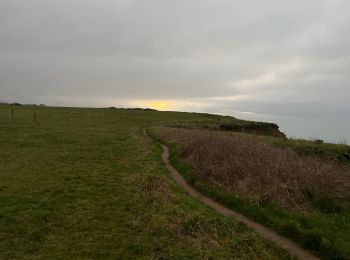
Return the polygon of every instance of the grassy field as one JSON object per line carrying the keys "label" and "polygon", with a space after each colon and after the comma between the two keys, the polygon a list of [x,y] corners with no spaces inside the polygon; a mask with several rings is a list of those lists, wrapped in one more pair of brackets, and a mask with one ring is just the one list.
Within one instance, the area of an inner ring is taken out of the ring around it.
{"label": "grassy field", "polygon": [[[258,236],[245,226],[230,218],[223,217],[185,194],[170,177],[161,160],[161,150],[159,146],[144,138],[142,134],[142,128],[163,122],[195,120],[212,120],[212,116],[199,114],[128,110],[36,107],[14,107],[0,105],[0,259],[67,259],[71,258],[118,259],[226,259],[230,258],[249,259],[291,259],[288,254]],[[14,120],[11,119],[11,109],[14,109]],[[34,123],[34,111],[36,116]]]}
{"label": "grassy field", "polygon": [[156,138],[170,146],[172,164],[183,174],[188,183],[198,190],[231,208],[239,211],[261,223],[296,241],[306,248],[312,250],[324,259],[350,259],[350,171],[347,165],[346,153],[349,149],[347,145],[325,144],[302,140],[292,140],[262,136],[255,136],[227,131],[208,131],[208,128],[164,127],[157,127],[151,131]]}

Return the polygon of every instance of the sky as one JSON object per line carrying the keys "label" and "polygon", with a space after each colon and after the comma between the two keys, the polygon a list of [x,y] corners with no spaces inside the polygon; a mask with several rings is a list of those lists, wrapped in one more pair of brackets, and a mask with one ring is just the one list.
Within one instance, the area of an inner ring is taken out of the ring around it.
{"label": "sky", "polygon": [[350,142],[350,1],[346,0],[185,0],[30,0],[0,0],[0,100],[9,102],[38,103],[61,106],[85,106],[149,107],[165,110],[191,111],[224,114],[252,120],[275,122],[291,137],[318,138],[334,142]]}

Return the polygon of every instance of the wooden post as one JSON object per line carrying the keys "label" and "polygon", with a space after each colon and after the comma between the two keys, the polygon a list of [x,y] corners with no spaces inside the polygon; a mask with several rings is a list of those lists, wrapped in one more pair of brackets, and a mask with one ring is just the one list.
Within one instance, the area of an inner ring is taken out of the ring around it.
{"label": "wooden post", "polygon": [[36,111],[34,111],[33,120],[34,123],[36,123]]}
{"label": "wooden post", "polygon": [[11,119],[13,123],[14,121],[14,111],[15,110],[11,109]]}

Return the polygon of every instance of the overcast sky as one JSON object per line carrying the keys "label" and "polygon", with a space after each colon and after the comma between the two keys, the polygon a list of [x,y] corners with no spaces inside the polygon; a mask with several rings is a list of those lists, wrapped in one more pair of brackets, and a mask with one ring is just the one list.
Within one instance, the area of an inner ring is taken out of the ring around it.
{"label": "overcast sky", "polygon": [[200,111],[225,114],[246,118],[277,122],[291,136],[326,138],[333,141],[350,141],[350,0],[344,0],[192,0],[0,0],[0,100],[70,106],[150,106],[173,110]]}

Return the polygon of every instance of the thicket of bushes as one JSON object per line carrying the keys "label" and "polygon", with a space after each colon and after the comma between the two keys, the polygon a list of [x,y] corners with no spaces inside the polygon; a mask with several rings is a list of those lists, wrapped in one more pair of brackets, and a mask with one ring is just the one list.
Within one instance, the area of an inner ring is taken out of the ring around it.
{"label": "thicket of bushes", "polygon": [[252,134],[269,136],[281,138],[285,138],[287,136],[279,130],[279,126],[273,123],[259,122],[249,121],[232,118],[228,118],[224,120],[217,120],[213,119],[215,120],[202,122],[204,121],[190,122],[184,123],[178,122],[169,124],[167,125],[175,128],[196,129],[203,129],[221,131],[239,132]]}
{"label": "thicket of bushes", "polygon": [[[170,146],[172,164],[183,174],[189,184],[204,194],[213,198],[231,208],[237,210],[261,223],[274,229],[280,233],[293,239],[305,247],[314,251],[325,259],[350,259],[350,169],[342,165],[333,163],[315,154],[298,152],[291,146],[275,147],[264,138],[244,135],[194,129],[160,128],[154,130],[156,137]],[[323,146],[327,152],[328,144],[317,144],[313,142],[315,146]],[[272,139],[278,142],[289,142],[282,139]],[[337,150],[333,150],[334,156]]]}

